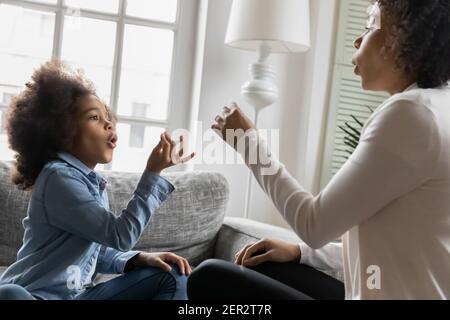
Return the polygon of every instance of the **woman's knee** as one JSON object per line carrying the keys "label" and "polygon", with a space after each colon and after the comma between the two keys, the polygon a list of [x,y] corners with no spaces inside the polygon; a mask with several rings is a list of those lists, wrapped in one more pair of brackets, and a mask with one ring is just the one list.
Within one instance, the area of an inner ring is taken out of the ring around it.
{"label": "woman's knee", "polygon": [[211,259],[204,261],[195,268],[189,277],[187,283],[187,290],[189,299],[204,299],[206,298],[205,294],[211,290],[211,286],[220,284],[221,280],[227,281],[231,277],[231,273],[229,263],[225,261],[217,259]]}
{"label": "woman's knee", "polygon": [[217,280],[217,276],[229,275],[230,276],[236,272],[236,265],[230,262],[224,260],[216,259],[209,259],[204,261],[196,267],[190,277],[194,279],[197,278],[207,279],[214,278]]}
{"label": "woman's knee", "polygon": [[3,285],[0,285],[0,300],[31,300],[33,299],[31,294],[21,286],[13,284],[7,284]]}
{"label": "woman's knee", "polygon": [[199,264],[194,270],[190,277],[196,278],[201,276],[202,278],[212,276],[214,276],[219,273],[222,274],[227,271],[227,262],[223,260],[215,259],[208,259]]}

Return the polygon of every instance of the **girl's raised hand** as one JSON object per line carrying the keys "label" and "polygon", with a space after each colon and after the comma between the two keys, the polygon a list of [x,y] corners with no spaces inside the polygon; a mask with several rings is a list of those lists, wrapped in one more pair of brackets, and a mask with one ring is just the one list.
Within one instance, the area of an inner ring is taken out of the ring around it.
{"label": "girl's raised hand", "polygon": [[195,152],[194,152],[187,156],[183,157],[184,153],[184,140],[183,136],[180,136],[180,148],[178,152],[176,150],[177,143],[173,141],[168,133],[165,132],[160,135],[160,141],[156,147],[153,150],[149,157],[147,164],[146,170],[148,170],[158,174],[163,170],[169,167],[179,164],[184,163],[190,160],[195,156]]}

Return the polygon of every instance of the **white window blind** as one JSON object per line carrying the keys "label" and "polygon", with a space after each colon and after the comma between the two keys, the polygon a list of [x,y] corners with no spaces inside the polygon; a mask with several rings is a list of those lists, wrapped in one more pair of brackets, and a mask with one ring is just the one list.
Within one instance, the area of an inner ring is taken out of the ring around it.
{"label": "white window blind", "polygon": [[341,0],[340,4],[334,68],[333,72],[328,119],[325,144],[324,157],[321,174],[321,190],[325,187],[331,179],[341,168],[349,155],[346,151],[350,148],[344,144],[344,137],[347,135],[338,126],[345,126],[346,122],[356,128],[360,129],[359,125],[351,116],[355,116],[360,122],[365,123],[371,113],[370,109],[374,110],[387,98],[387,94],[376,92],[370,92],[362,90],[360,83],[360,78],[353,73],[354,67],[351,62],[352,56],[356,50],[353,45],[355,39],[363,33],[365,29],[367,17],[367,9],[370,4],[368,0]]}

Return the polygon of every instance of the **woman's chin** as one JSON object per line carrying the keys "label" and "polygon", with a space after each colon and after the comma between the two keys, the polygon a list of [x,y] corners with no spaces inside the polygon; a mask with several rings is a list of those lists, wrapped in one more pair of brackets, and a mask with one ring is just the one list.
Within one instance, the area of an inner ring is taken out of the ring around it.
{"label": "woman's chin", "polygon": [[373,90],[373,87],[370,82],[364,79],[365,78],[361,76],[361,88],[364,90],[369,91]]}
{"label": "woman's chin", "polygon": [[386,81],[384,81],[381,77],[365,76],[361,73],[360,76],[361,88],[366,91],[372,91],[377,92],[382,91],[386,91]]}

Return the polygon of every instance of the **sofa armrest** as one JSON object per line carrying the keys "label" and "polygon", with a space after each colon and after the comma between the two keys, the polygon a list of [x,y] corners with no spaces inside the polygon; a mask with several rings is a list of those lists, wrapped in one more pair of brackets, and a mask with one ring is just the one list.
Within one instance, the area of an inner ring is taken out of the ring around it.
{"label": "sofa armrest", "polygon": [[[241,218],[226,217],[217,237],[214,253],[214,258],[221,259],[233,262],[235,254],[246,245],[257,241],[264,238],[274,238],[296,243],[302,243],[302,240],[291,230],[266,224],[259,222]],[[342,270],[320,270],[323,272],[343,282],[343,274]]]}
{"label": "sofa armrest", "polygon": [[215,258],[230,261],[234,261],[234,256],[240,249],[246,245],[257,241],[263,238],[270,237],[298,243],[301,241],[293,231],[286,229],[247,219],[230,217],[226,217],[222,226],[219,232],[215,247],[214,256]]}

